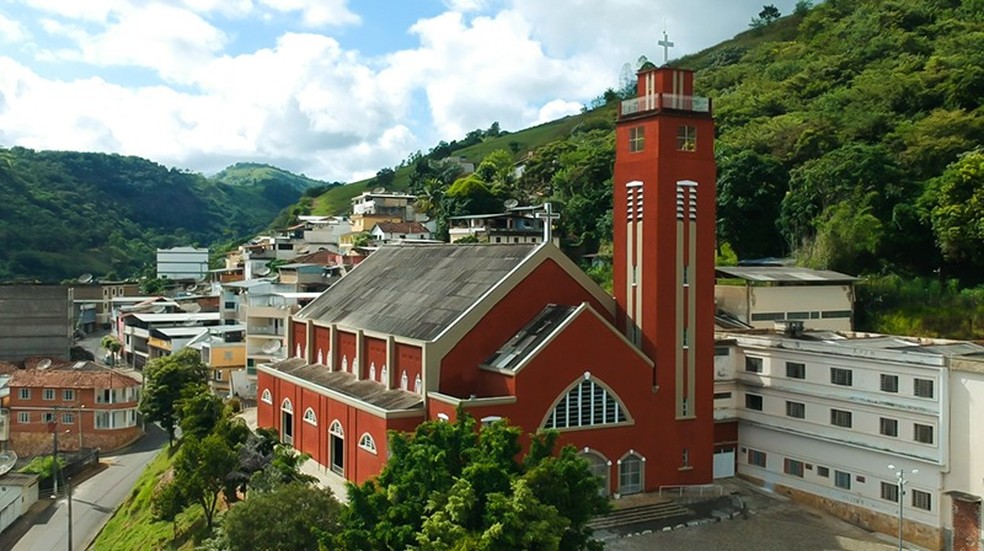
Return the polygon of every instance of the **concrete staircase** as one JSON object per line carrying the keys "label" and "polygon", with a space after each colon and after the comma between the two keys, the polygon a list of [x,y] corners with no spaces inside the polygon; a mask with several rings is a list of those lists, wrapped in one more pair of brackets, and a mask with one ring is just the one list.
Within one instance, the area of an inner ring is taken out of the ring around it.
{"label": "concrete staircase", "polygon": [[596,531],[616,528],[638,524],[662,521],[671,524],[670,520],[679,519],[683,523],[685,518],[694,516],[694,512],[673,502],[658,502],[639,505],[617,509],[606,515],[595,518],[589,523],[589,527]]}

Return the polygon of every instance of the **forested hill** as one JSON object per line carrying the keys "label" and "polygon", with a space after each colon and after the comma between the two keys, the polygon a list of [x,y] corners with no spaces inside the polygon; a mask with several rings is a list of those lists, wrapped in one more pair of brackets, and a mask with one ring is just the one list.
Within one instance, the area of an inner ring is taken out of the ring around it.
{"label": "forested hill", "polygon": [[17,147],[0,150],[0,249],[0,280],[24,279],[54,282],[89,272],[101,277],[124,277],[136,275],[153,263],[155,249],[183,245],[207,246],[242,238],[267,226],[280,210],[298,200],[306,187],[326,185],[263,165],[235,165],[211,180],[199,174],[165,167],[138,157],[91,153],[36,151]]}
{"label": "forested hill", "polygon": [[[984,56],[984,2],[948,0],[829,0],[810,8],[810,2],[800,2],[799,13],[766,22],[706,51],[670,63],[697,70],[697,94],[712,97],[718,133],[719,243],[729,243],[741,258],[796,255],[803,263],[860,274],[892,272],[908,275],[942,273],[970,280],[984,278],[984,156],[974,152],[984,136]],[[615,102],[633,92],[613,88],[597,99],[584,114],[514,133],[477,130],[460,142],[441,143],[428,153],[413,155],[386,177],[392,187],[418,192],[437,215],[463,212],[461,197],[447,199],[463,188],[477,190],[476,178],[499,199],[550,200],[565,210],[561,222],[569,243],[582,250],[601,244],[608,233]],[[478,164],[495,149],[527,164],[519,182],[496,181],[495,163],[464,186],[453,187],[457,176],[435,161],[450,153]],[[347,208],[349,195],[382,182],[378,179],[334,190],[301,207],[331,213]]]}

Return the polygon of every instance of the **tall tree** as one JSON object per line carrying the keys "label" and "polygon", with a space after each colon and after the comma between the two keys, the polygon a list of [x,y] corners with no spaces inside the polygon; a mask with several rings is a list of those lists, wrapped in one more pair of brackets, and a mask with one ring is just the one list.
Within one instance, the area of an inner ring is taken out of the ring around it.
{"label": "tall tree", "polygon": [[185,349],[175,354],[155,359],[148,363],[144,371],[145,383],[138,410],[150,421],[158,423],[168,433],[169,445],[173,446],[175,427],[178,420],[178,403],[188,388],[198,385],[202,386],[206,384],[208,367],[204,365],[198,352],[192,349]]}
{"label": "tall tree", "polygon": [[227,475],[237,467],[237,452],[221,434],[211,434],[202,439],[195,437],[184,438],[174,461],[174,477],[172,482],[186,503],[196,503],[202,507],[208,528],[211,528],[222,490],[226,488]]}
{"label": "tall tree", "polygon": [[341,506],[330,490],[318,488],[302,483],[294,482],[279,487],[271,492],[256,494],[232,507],[223,518],[223,528],[227,537],[230,551],[277,550],[310,550],[319,548],[319,542],[328,541],[341,530]]}

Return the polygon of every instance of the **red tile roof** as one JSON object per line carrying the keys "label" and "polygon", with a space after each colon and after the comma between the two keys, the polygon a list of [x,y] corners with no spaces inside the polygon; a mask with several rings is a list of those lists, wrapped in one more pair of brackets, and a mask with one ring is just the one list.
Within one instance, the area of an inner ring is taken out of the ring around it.
{"label": "red tile roof", "polygon": [[23,387],[28,388],[126,388],[139,385],[140,381],[126,374],[106,366],[89,361],[83,361],[51,366],[45,369],[30,368],[14,371],[8,387],[13,388]]}
{"label": "red tile roof", "polygon": [[379,229],[385,233],[410,234],[424,234],[429,233],[429,230],[422,224],[418,222],[378,222],[376,225]]}

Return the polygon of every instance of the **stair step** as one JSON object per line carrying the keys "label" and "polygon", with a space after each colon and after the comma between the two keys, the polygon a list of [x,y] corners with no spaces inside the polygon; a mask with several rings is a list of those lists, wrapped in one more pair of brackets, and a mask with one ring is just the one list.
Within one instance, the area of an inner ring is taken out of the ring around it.
{"label": "stair step", "polygon": [[588,525],[594,529],[601,529],[666,519],[689,515],[693,512],[674,503],[661,503],[632,507],[618,510],[593,520]]}

